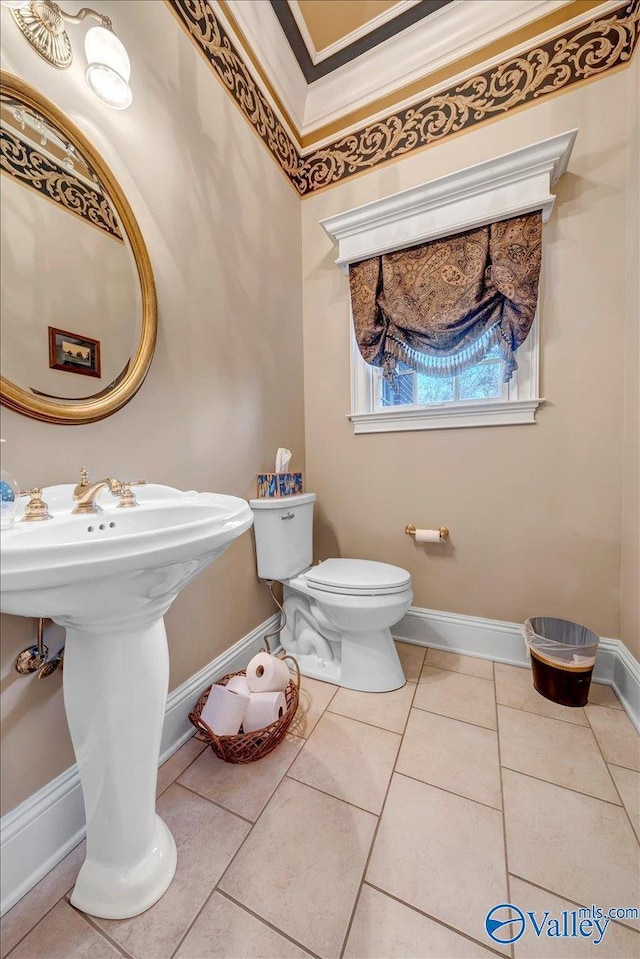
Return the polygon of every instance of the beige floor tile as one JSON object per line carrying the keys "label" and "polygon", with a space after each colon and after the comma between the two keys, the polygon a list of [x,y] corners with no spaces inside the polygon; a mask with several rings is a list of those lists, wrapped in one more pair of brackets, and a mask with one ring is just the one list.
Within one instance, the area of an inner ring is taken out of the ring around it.
{"label": "beige floor tile", "polygon": [[176,954],[176,959],[249,959],[305,959],[309,954],[216,891],[209,900]]}
{"label": "beige floor tile", "polygon": [[416,692],[413,705],[418,708],[493,729],[497,729],[494,686],[492,681],[433,667],[426,665],[423,669]]}
{"label": "beige floor tile", "polygon": [[494,955],[479,945],[372,888],[364,885],[360,896],[343,959],[371,959],[378,956],[387,959],[480,959]]}
{"label": "beige floor tile", "polygon": [[340,688],[329,706],[329,711],[353,718],[398,733],[403,732],[416,688],[416,684],[407,682],[403,688],[385,693],[369,693]]}
{"label": "beige floor tile", "polygon": [[535,690],[530,669],[526,668],[495,663],[496,698],[497,703],[584,726],[588,725],[584,710],[578,707],[567,707],[556,704],[542,696]]}
{"label": "beige floor tile", "polygon": [[485,941],[484,918],[491,907],[504,901],[507,893],[502,818],[498,811],[397,774],[393,777],[366,876],[367,881],[476,939],[481,942]]}
{"label": "beige floor tile", "polygon": [[613,765],[609,765],[609,771],[613,778],[622,799],[623,804],[628,814],[637,835],[640,841],[640,772]]}
{"label": "beige floor tile", "polygon": [[168,788],[200,754],[207,747],[205,743],[198,740],[192,737],[165,762],[158,770],[158,780],[156,794],[158,796]]}
{"label": "beige floor tile", "polygon": [[623,706],[612,688],[606,685],[592,682],[590,686],[588,701],[592,704],[612,707],[622,710]]}
{"label": "beige floor tile", "polygon": [[376,824],[376,817],[298,782],[285,778],[220,883],[220,888],[305,947],[321,956],[336,957],[340,953]]}
{"label": "beige floor tile", "polygon": [[252,821],[257,819],[304,743],[302,739],[289,735],[268,755],[259,761],[247,764],[233,764],[222,761],[208,748],[180,777],[179,782],[207,798]]}
{"label": "beige floor tile", "polygon": [[519,877],[544,887],[575,902],[587,905],[594,903],[602,908],[637,905],[640,888],[640,860],[637,841],[624,811],[621,807],[504,769],[503,780],[507,845],[510,871]]}
{"label": "beige floor tile", "polygon": [[437,667],[478,677],[493,680],[493,664],[492,660],[486,660],[437,649],[430,648],[427,653],[425,662],[427,666]]}
{"label": "beige floor tile", "polygon": [[413,708],[403,740],[396,768],[399,772],[496,808],[501,809],[501,788],[497,733],[491,730]]}
{"label": "beige floor tile", "polygon": [[499,705],[498,711],[501,758],[502,766],[615,803],[620,801],[591,729]]}
{"label": "beige floor tile", "polygon": [[125,920],[95,920],[99,925],[135,959],[165,959],[170,956],[250,829],[249,824],[174,783],[159,800],[158,811],[174,836],[178,852],[177,870],[173,881],[166,893],[155,905],[141,915]]}
{"label": "beige floor tile", "polygon": [[[593,934],[588,938],[556,938],[545,933],[550,928],[546,925],[540,938],[528,920],[524,934],[514,945],[516,959],[596,959],[636,959],[640,954],[640,938],[636,932],[611,922],[607,926],[600,942],[595,945],[600,936],[596,929],[588,930]],[[575,904],[512,876],[510,880],[511,901],[524,912],[533,911],[539,928],[546,912],[550,913],[549,919],[558,918],[562,924],[562,911],[572,912],[577,908]]]}
{"label": "beige floor tile", "polygon": [[23,939],[11,954],[11,959],[117,959],[123,955],[76,911],[64,899]]}
{"label": "beige floor tile", "polygon": [[2,918],[0,925],[0,953],[3,958],[42,918],[73,886],[85,856],[86,846],[84,841],[77,846],[10,910]]}
{"label": "beige floor tile", "polygon": [[395,733],[356,721],[346,717],[326,712],[312,733],[289,771],[289,776],[376,814],[380,814],[402,737]]}
{"label": "beige floor tile", "polygon": [[417,683],[424,661],[427,648],[399,641],[395,641],[395,645],[404,671],[407,682],[413,683]]}
{"label": "beige floor tile", "polygon": [[606,762],[640,771],[640,738],[625,712],[596,705],[588,705],[585,709],[588,719],[597,739]]}
{"label": "beige floor tile", "polygon": [[299,737],[306,738],[310,734],[337,691],[338,687],[331,684],[311,679],[303,676],[301,682],[299,705],[297,714],[289,729],[290,733]]}

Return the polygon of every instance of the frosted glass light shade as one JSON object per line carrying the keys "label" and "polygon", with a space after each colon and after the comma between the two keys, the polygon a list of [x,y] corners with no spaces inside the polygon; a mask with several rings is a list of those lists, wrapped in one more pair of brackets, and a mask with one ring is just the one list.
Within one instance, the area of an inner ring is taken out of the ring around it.
{"label": "frosted glass light shade", "polygon": [[99,64],[109,67],[118,74],[128,83],[130,76],[130,61],[124,45],[112,31],[102,26],[90,28],[85,37],[85,52],[88,65]]}
{"label": "frosted glass light shade", "polygon": [[85,77],[89,86],[98,98],[107,105],[115,109],[125,109],[132,103],[132,91],[125,79],[115,71],[103,64],[89,64],[85,72]]}
{"label": "frosted glass light shade", "polygon": [[88,63],[85,75],[88,84],[97,97],[113,109],[126,109],[132,101],[132,93],[128,83],[130,75],[130,61],[124,46],[111,30],[99,26],[88,30],[85,39],[85,51]]}

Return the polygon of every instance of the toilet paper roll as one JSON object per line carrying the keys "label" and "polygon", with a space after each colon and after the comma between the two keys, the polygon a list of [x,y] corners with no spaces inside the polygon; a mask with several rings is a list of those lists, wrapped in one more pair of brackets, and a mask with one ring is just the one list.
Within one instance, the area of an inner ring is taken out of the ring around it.
{"label": "toilet paper roll", "polygon": [[247,697],[250,697],[251,691],[245,676],[239,675],[235,675],[226,684],[227,689]]}
{"label": "toilet paper roll", "polygon": [[439,529],[416,529],[415,534],[415,543],[437,543],[441,542],[441,534]]}
{"label": "toilet paper roll", "polygon": [[250,701],[249,697],[233,691],[224,686],[214,684],[211,689],[209,695],[201,713],[201,719],[217,736],[236,735],[243,723]]}
{"label": "toilet paper roll", "polygon": [[252,658],[246,669],[246,677],[250,690],[255,693],[280,692],[285,690],[290,680],[289,670],[285,662],[262,651]]}
{"label": "toilet paper roll", "polygon": [[262,728],[282,717],[286,711],[286,700],[283,692],[265,692],[263,693],[252,693],[243,721],[243,727],[245,734]]}

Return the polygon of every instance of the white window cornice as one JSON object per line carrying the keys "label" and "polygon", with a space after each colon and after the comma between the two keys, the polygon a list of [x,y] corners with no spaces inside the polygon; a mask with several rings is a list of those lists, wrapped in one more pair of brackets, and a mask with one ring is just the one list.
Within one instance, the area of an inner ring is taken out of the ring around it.
{"label": "white window cornice", "polygon": [[322,220],[321,225],[338,249],[336,263],[346,270],[350,263],[406,247],[541,209],[544,223],[548,221],[555,201],[551,188],[566,170],[578,130],[574,129],[501,156]]}

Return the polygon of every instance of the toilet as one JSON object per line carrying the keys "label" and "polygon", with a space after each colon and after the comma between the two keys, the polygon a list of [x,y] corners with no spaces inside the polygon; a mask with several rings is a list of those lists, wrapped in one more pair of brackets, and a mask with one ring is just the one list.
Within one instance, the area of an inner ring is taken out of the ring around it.
{"label": "toilet", "polygon": [[282,647],[296,658],[304,675],[359,691],[383,692],[401,688],[406,681],[390,630],[408,610],[413,597],[410,575],[406,570],[384,563],[365,560],[333,558],[312,566],[314,492],[278,498],[262,498],[249,501],[253,512],[258,577],[268,581],[278,581],[283,584],[286,621],[281,633]]}

